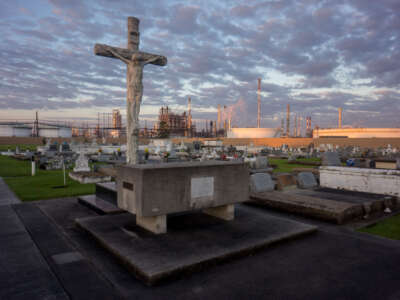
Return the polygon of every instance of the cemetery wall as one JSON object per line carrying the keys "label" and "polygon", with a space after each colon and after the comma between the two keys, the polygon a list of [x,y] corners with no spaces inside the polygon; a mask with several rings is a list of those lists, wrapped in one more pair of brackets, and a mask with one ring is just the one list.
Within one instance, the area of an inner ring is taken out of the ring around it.
{"label": "cemetery wall", "polygon": [[[323,144],[327,145],[328,144],[337,145],[341,147],[352,146],[357,146],[363,148],[374,148],[385,147],[389,144],[393,147],[400,148],[400,138],[313,138],[244,138],[217,138],[221,140],[225,146],[234,145],[232,146],[247,145],[262,146],[279,147],[285,144],[291,147],[306,147],[313,143],[315,147]],[[216,138],[177,138],[173,139],[174,143],[180,143],[181,141],[188,142],[195,140],[205,141],[208,140],[216,140]]]}
{"label": "cemetery wall", "polygon": [[174,143],[178,143],[178,145],[181,141],[188,142],[197,140],[203,142],[209,140],[218,140],[223,141],[224,146],[230,146],[230,145],[234,146],[247,145],[253,144],[255,146],[264,146],[279,147],[285,144],[294,147],[302,147],[302,146],[306,147],[313,142],[313,138],[177,138],[172,139]]}
{"label": "cemetery wall", "polygon": [[[264,146],[279,147],[285,144],[291,147],[306,147],[313,143],[315,147],[323,144],[327,145],[328,144],[337,145],[341,147],[352,146],[357,146],[363,148],[372,148],[385,147],[389,144],[393,147],[400,148],[400,138],[313,138],[234,138],[217,138],[220,140],[227,146],[231,145],[236,146],[245,145]],[[0,145],[30,144],[35,145],[43,145],[43,137],[0,137]],[[60,143],[65,141],[70,142],[72,139],[78,142],[91,142],[93,138],[76,137],[72,138],[51,138],[51,140]],[[197,140],[201,141],[212,140],[216,140],[216,138],[173,138],[172,141],[177,144],[181,142],[191,142]],[[107,143],[111,143],[122,144],[126,143],[126,138],[106,138]],[[139,138],[140,144],[147,144],[150,139]],[[97,142],[101,143],[102,139],[98,137]]]}
{"label": "cemetery wall", "polygon": [[387,147],[388,143],[393,147],[400,148],[400,138],[317,138],[313,139],[315,147],[323,144],[328,144],[337,145],[341,147],[352,146],[357,146],[363,148],[372,148]]}
{"label": "cemetery wall", "polygon": [[[0,137],[0,145],[10,145],[23,144],[40,145],[44,145],[43,141],[44,137]],[[72,138],[45,138],[47,139],[51,139],[52,142],[62,143],[63,141],[70,142],[73,140],[79,143],[80,142],[84,143],[85,142],[91,143],[94,138],[76,137]],[[126,138],[107,138],[105,142],[111,144],[113,143],[118,144],[122,144],[126,143]],[[140,144],[147,144],[149,140],[141,138],[139,140]],[[102,143],[102,138],[97,138],[97,143]]]}

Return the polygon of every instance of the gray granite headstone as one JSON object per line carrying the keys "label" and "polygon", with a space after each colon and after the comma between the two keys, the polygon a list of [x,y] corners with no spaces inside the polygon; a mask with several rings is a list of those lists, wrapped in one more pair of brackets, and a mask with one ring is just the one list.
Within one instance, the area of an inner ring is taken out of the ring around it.
{"label": "gray granite headstone", "polygon": [[256,159],[255,164],[255,168],[258,169],[264,169],[268,168],[268,158],[265,156],[257,156]]}
{"label": "gray granite headstone", "polygon": [[312,172],[300,172],[297,177],[297,182],[299,187],[305,189],[307,189],[317,187],[317,182]]}
{"label": "gray granite headstone", "polygon": [[250,192],[253,193],[259,193],[264,192],[273,191],[275,187],[275,184],[270,175],[271,174],[265,173],[256,173],[250,176]]}
{"label": "gray granite headstone", "polygon": [[376,161],[372,159],[366,159],[365,163],[365,167],[368,168],[376,168]]}
{"label": "gray granite headstone", "polygon": [[363,166],[363,165],[360,158],[354,158],[354,167],[355,167],[359,168]]}
{"label": "gray granite headstone", "polygon": [[322,165],[325,166],[341,166],[341,162],[339,156],[337,152],[325,152],[322,157]]}
{"label": "gray granite headstone", "polygon": [[170,152],[169,158],[177,158],[176,151],[173,149],[172,149],[168,152]]}

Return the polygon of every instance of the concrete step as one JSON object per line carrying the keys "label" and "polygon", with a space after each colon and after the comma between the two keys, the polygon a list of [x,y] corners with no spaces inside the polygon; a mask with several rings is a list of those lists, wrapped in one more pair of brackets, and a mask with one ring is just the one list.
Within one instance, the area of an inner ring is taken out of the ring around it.
{"label": "concrete step", "polygon": [[97,213],[102,215],[115,214],[121,213],[125,211],[112,204],[109,202],[102,199],[95,195],[85,195],[83,196],[79,196],[78,198],[78,202],[88,207],[93,210]]}
{"label": "concrete step", "polygon": [[96,186],[96,190],[95,195],[99,198],[110,203],[111,204],[115,206],[117,206],[117,193],[116,182],[105,182],[101,183],[97,183]]}

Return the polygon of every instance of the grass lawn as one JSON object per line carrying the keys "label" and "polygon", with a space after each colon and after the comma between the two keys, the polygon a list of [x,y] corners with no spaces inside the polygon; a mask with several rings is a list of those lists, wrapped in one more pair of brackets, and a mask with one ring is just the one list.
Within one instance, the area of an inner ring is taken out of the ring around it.
{"label": "grass lawn", "polygon": [[296,159],[297,161],[304,162],[321,162],[321,158],[314,157],[312,158],[300,158]]}
{"label": "grass lawn", "polygon": [[26,150],[35,151],[36,151],[37,147],[37,145],[29,144],[19,144],[21,145],[0,145],[0,152],[7,151],[9,150],[7,149],[11,149],[11,151],[15,151],[16,147],[17,146],[19,147],[20,151],[21,151],[25,152]]}
{"label": "grass lawn", "polygon": [[31,173],[31,163],[29,160],[25,161],[19,160],[5,156],[0,155],[0,177],[8,177],[25,176],[29,176]]}
{"label": "grass lawn", "polygon": [[63,185],[63,174],[62,170],[39,170],[38,168],[35,176],[30,176],[31,172],[31,165],[30,161],[20,161],[10,157],[0,156],[0,175],[17,196],[23,201],[29,201],[74,196],[88,194],[93,194],[95,191],[95,184],[81,184],[69,178],[67,169],[66,176],[66,188],[54,188],[54,187]]}
{"label": "grass lawn", "polygon": [[400,214],[395,216],[388,218],[385,220],[374,225],[363,228],[359,230],[358,231],[376,235],[392,239],[399,240],[400,240]]}
{"label": "grass lawn", "polygon": [[[290,172],[295,168],[313,168],[314,166],[298,164],[289,164],[287,159],[281,159],[271,158],[270,160],[269,158],[269,163],[277,166],[278,167],[273,170],[274,173],[286,173]],[[312,161],[314,160],[309,160],[303,159],[303,161]]]}

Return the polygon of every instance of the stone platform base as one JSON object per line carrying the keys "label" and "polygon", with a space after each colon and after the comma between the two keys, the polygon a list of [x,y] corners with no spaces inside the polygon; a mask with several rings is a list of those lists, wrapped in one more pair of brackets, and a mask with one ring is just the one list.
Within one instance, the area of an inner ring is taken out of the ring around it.
{"label": "stone platform base", "polygon": [[111,176],[105,175],[101,173],[97,172],[69,172],[69,176],[70,178],[79,182],[83,184],[94,183],[99,183],[104,182],[111,181]]}
{"label": "stone platform base", "polygon": [[291,193],[282,192],[278,192],[268,192],[253,194],[251,196],[251,202],[269,207],[274,208],[315,218],[340,224],[363,216],[364,212],[362,204],[343,202],[332,200]]}
{"label": "stone platform base", "polygon": [[125,211],[110,203],[100,198],[95,195],[87,195],[83,196],[79,196],[78,198],[78,202],[92,209],[98,213],[103,215],[106,214],[116,214],[125,212]]}
{"label": "stone platform base", "polygon": [[243,256],[263,247],[314,232],[317,227],[285,219],[270,216],[255,208],[238,205],[235,212],[235,220],[227,222],[202,213],[193,213],[175,216],[168,216],[168,233],[161,235],[152,234],[137,226],[135,216],[128,213],[116,215],[89,217],[75,220],[76,224],[95,238],[103,246],[113,254],[139,278],[147,284],[152,285],[169,278],[183,275],[203,268],[208,265],[234,257]]}

